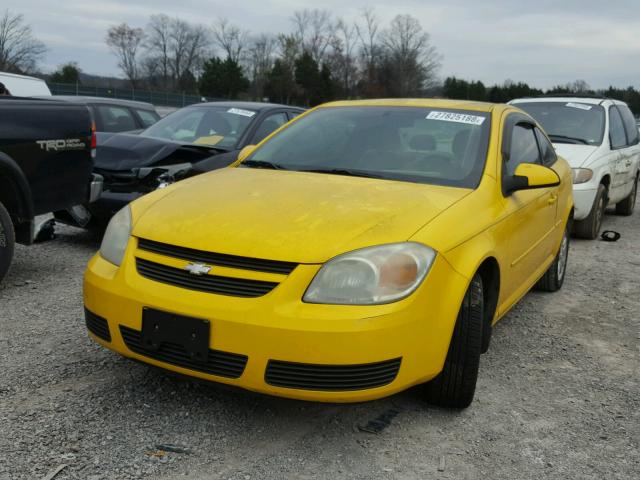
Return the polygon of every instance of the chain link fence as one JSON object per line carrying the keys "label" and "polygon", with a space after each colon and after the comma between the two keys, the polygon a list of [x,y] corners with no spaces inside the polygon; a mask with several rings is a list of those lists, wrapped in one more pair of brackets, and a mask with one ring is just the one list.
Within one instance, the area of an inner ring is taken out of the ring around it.
{"label": "chain link fence", "polygon": [[147,102],[157,106],[176,107],[182,107],[208,100],[206,98],[196,95],[192,95],[181,93],[158,92],[154,91],[116,88],[85,86],[78,84],[48,83],[49,88],[53,95],[67,95],[104,97]]}

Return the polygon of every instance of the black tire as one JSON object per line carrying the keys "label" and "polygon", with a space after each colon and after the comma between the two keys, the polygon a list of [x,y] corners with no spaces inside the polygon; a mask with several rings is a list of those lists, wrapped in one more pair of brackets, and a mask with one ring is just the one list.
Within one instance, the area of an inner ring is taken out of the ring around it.
{"label": "black tire", "polygon": [[10,217],[4,206],[0,202],[0,282],[5,276],[11,263],[13,256],[15,241],[15,235],[12,222]]}
{"label": "black tire", "polygon": [[595,240],[599,235],[607,203],[607,190],[605,186],[601,184],[598,187],[596,195],[590,214],[584,219],[573,223],[573,235],[578,238]]}
{"label": "black tire", "polygon": [[548,292],[554,292],[558,290],[562,287],[566,274],[566,270],[568,262],[569,247],[570,243],[569,238],[569,225],[565,230],[559,250],[553,262],[540,280],[536,284],[534,288],[537,290]]}
{"label": "black tire", "polygon": [[442,372],[432,380],[424,385],[424,396],[427,402],[439,406],[453,408],[467,408],[471,403],[474,396],[478,374],[482,342],[484,304],[483,297],[483,286],[481,276],[477,273],[473,278],[462,302]]}
{"label": "black tire", "polygon": [[626,216],[632,215],[635,207],[638,187],[638,179],[639,181],[638,174],[635,179],[634,185],[632,190],[630,194],[623,200],[617,203],[615,208],[616,214]]}

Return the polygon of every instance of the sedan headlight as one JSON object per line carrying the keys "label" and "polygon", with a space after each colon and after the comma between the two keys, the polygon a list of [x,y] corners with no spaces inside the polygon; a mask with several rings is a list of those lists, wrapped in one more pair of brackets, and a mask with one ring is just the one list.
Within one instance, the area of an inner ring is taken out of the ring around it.
{"label": "sedan headlight", "polygon": [[581,168],[572,168],[573,178],[573,184],[580,184],[585,183],[591,180],[593,176],[593,172],[591,169]]}
{"label": "sedan headlight", "polygon": [[405,242],[361,249],[335,257],[323,266],[312,281],[302,300],[311,303],[365,305],[390,303],[406,297],[416,289],[425,277],[434,261],[437,253],[432,249],[419,243]]}
{"label": "sedan headlight", "polygon": [[106,260],[115,265],[120,266],[124,255],[131,231],[131,214],[129,206],[125,206],[113,216],[108,225],[103,238],[100,249],[100,255]]}

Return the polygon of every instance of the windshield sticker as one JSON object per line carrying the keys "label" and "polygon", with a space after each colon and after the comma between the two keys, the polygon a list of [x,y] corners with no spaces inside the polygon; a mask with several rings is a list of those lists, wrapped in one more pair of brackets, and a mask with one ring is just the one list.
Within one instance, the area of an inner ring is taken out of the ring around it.
{"label": "windshield sticker", "polygon": [[479,126],[483,124],[485,120],[485,117],[478,116],[459,113],[446,112],[438,111],[431,111],[425,119],[439,120],[443,121],[467,124]]}
{"label": "windshield sticker", "polygon": [[218,135],[209,135],[211,136],[206,136],[200,137],[193,142],[194,144],[205,145],[210,145],[212,146],[217,144],[222,140],[224,139],[224,136]]}
{"label": "windshield sticker", "polygon": [[252,117],[254,116],[256,112],[237,108],[231,108],[226,112],[230,113],[247,117]]}
{"label": "windshield sticker", "polygon": [[584,104],[578,103],[570,102],[565,105],[568,107],[575,108],[583,110],[587,110],[587,111],[592,109],[592,106]]}

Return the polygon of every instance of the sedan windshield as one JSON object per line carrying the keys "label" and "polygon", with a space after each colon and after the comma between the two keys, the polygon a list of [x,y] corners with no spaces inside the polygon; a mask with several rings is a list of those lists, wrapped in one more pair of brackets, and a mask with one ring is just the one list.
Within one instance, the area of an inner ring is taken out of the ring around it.
{"label": "sedan windshield", "polygon": [[237,143],[257,112],[252,110],[215,106],[211,107],[201,106],[183,108],[162,119],[140,134],[144,136],[158,138],[177,142],[211,146],[229,150],[235,149]]}
{"label": "sedan windshield", "polygon": [[531,102],[529,103],[519,103],[515,105],[530,114],[543,128],[554,143],[565,143],[590,145],[597,146],[603,142],[605,112],[603,106],[573,102]]}
{"label": "sedan windshield", "polygon": [[470,188],[477,187],[483,172],[489,140],[490,114],[483,112],[443,109],[404,107],[330,107],[317,110],[298,120],[268,141],[242,164],[246,167],[294,170],[398,180]]}

